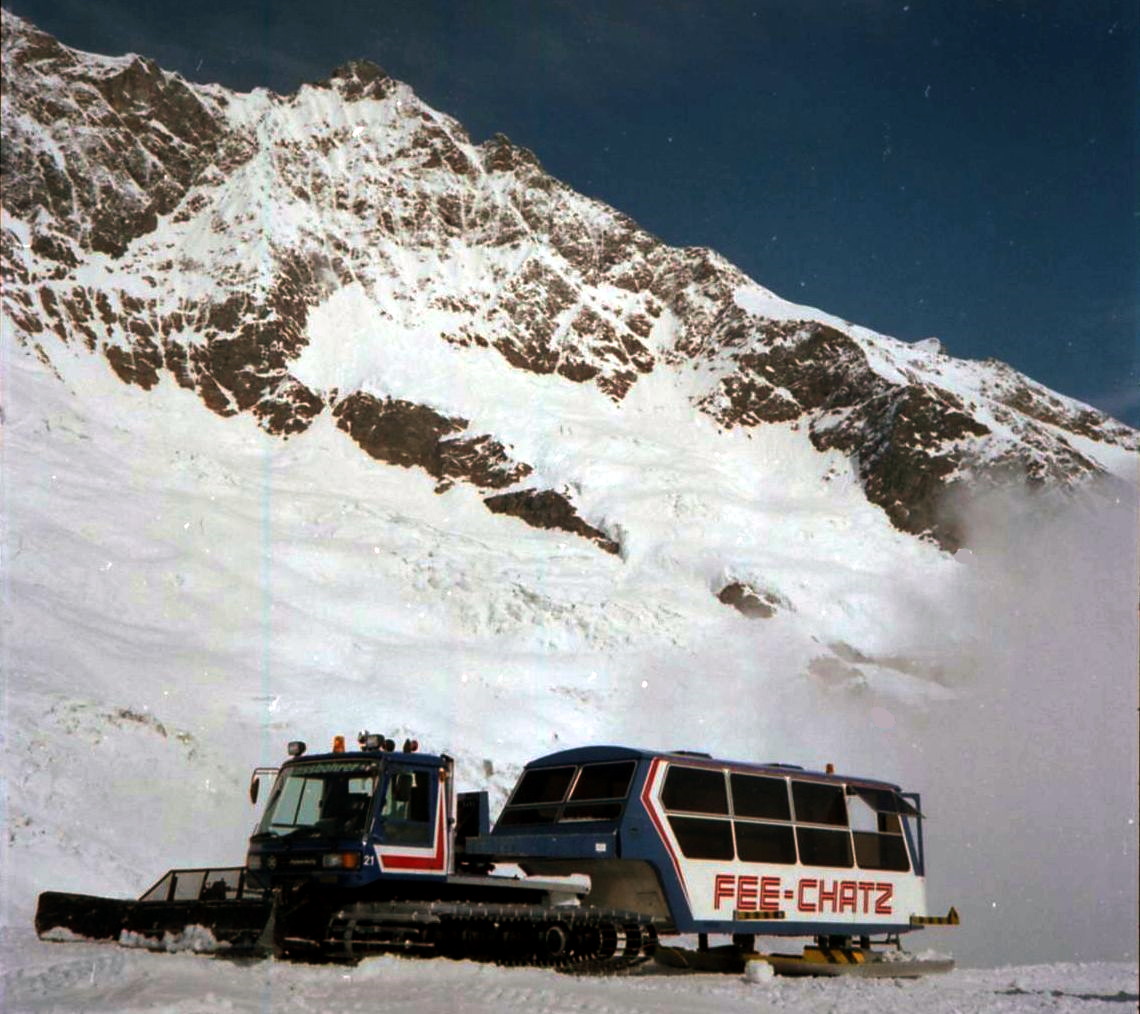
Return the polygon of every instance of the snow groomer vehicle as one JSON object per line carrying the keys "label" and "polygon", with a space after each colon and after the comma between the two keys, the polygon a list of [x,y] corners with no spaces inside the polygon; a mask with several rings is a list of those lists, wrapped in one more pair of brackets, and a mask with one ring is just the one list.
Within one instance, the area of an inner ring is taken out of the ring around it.
{"label": "snow groomer vehicle", "polygon": [[[585,972],[621,970],[655,956],[662,965],[701,970],[740,970],[748,961],[765,960],[782,974],[915,976],[950,970],[952,961],[914,959],[901,950],[900,935],[931,925],[956,925],[959,917],[927,915],[922,812],[918,795],[882,781],[784,765],[723,761],[704,754],[593,746],[555,753],[529,762],[492,829],[487,791],[456,793],[452,758],[419,752],[417,744],[361,732],[353,752],[337,736],[331,753],[310,755],[299,740],[288,745],[290,757],[279,769],[257,769],[250,783],[254,803],[264,777],[276,779],[242,868],[171,870],[136,902],[46,891],[39,899],[35,928],[46,939],[95,938],[162,947],[191,933],[228,952],[317,960],[351,960],[378,951],[548,966]],[[761,953],[756,937],[811,937],[800,953]],[[665,945],[660,938],[695,934],[696,949]],[[710,934],[731,942],[709,947]]]}

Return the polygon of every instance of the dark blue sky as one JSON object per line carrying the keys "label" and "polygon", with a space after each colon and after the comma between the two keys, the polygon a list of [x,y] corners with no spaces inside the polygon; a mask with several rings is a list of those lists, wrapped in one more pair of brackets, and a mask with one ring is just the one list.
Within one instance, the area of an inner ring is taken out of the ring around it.
{"label": "dark blue sky", "polygon": [[1136,0],[892,0],[469,0],[287,0],[170,2],[153,0],[6,0],[8,7],[76,48],[106,53],[140,52],[193,80],[288,92],[355,56],[371,59],[408,84],[429,104],[460,119],[477,141],[499,131],[535,151],[547,169],[576,189],[612,204],[672,245],[710,245],[775,292],[904,339],[938,336],[955,356],[1001,358],[1042,382],[1140,427],[1140,338],[1138,332],[1140,17]]}

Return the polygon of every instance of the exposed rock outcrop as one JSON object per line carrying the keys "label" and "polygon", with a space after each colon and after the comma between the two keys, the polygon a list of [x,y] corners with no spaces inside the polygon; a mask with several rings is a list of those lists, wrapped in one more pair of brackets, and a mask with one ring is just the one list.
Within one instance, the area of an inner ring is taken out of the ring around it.
{"label": "exposed rock outcrop", "polygon": [[505,368],[597,389],[618,407],[647,375],[666,373],[703,413],[727,429],[785,426],[805,430],[819,452],[845,454],[865,494],[900,529],[956,549],[963,536],[941,508],[947,489],[1004,481],[1063,486],[1082,484],[1102,470],[1089,447],[1112,444],[1137,449],[1137,433],[1091,409],[1047,390],[1003,364],[952,361],[934,339],[908,345],[777,299],[711,250],[668,247],[619,212],[577,194],[546,173],[535,154],[499,135],[476,147],[456,121],[431,109],[373,63],[353,61],[293,95],[237,94],[184,81],[141,56],[110,58],[78,53],[4,11],[1,173],[5,218],[0,237],[3,305],[18,342],[48,362],[55,342],[100,354],[123,382],[150,389],[165,381],[196,391],[205,406],[222,416],[248,412],[273,435],[299,435],[330,405],[339,425],[378,461],[425,469],[443,489],[457,481],[500,492],[486,500],[490,509],[588,538],[612,552],[617,544],[581,520],[563,492],[515,488],[533,469],[508,453],[510,436],[397,397],[377,398],[358,377],[358,389],[306,382],[296,364],[310,342],[312,313],[350,284],[362,289],[374,310],[361,333],[382,346],[388,333],[415,333],[422,343],[494,351]]}

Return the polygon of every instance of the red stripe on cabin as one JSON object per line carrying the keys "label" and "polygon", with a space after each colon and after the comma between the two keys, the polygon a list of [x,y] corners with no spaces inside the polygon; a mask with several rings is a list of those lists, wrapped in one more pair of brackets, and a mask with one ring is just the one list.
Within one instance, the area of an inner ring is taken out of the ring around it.
{"label": "red stripe on cabin", "polygon": [[642,789],[641,800],[643,807],[648,814],[656,829],[661,842],[666,848],[680,884],[688,901],[688,890],[678,857],[672,847],[671,842],[656,808],[651,800],[651,789],[660,766],[664,763],[663,758],[653,758]]}

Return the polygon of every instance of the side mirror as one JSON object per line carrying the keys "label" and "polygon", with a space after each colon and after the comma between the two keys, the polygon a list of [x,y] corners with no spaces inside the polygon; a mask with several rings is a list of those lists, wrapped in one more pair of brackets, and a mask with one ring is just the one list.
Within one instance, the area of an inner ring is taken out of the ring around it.
{"label": "side mirror", "polygon": [[260,779],[262,775],[269,775],[273,776],[277,775],[279,768],[275,767],[258,767],[253,771],[249,788],[249,796],[252,804],[256,804],[259,796],[260,786]]}

